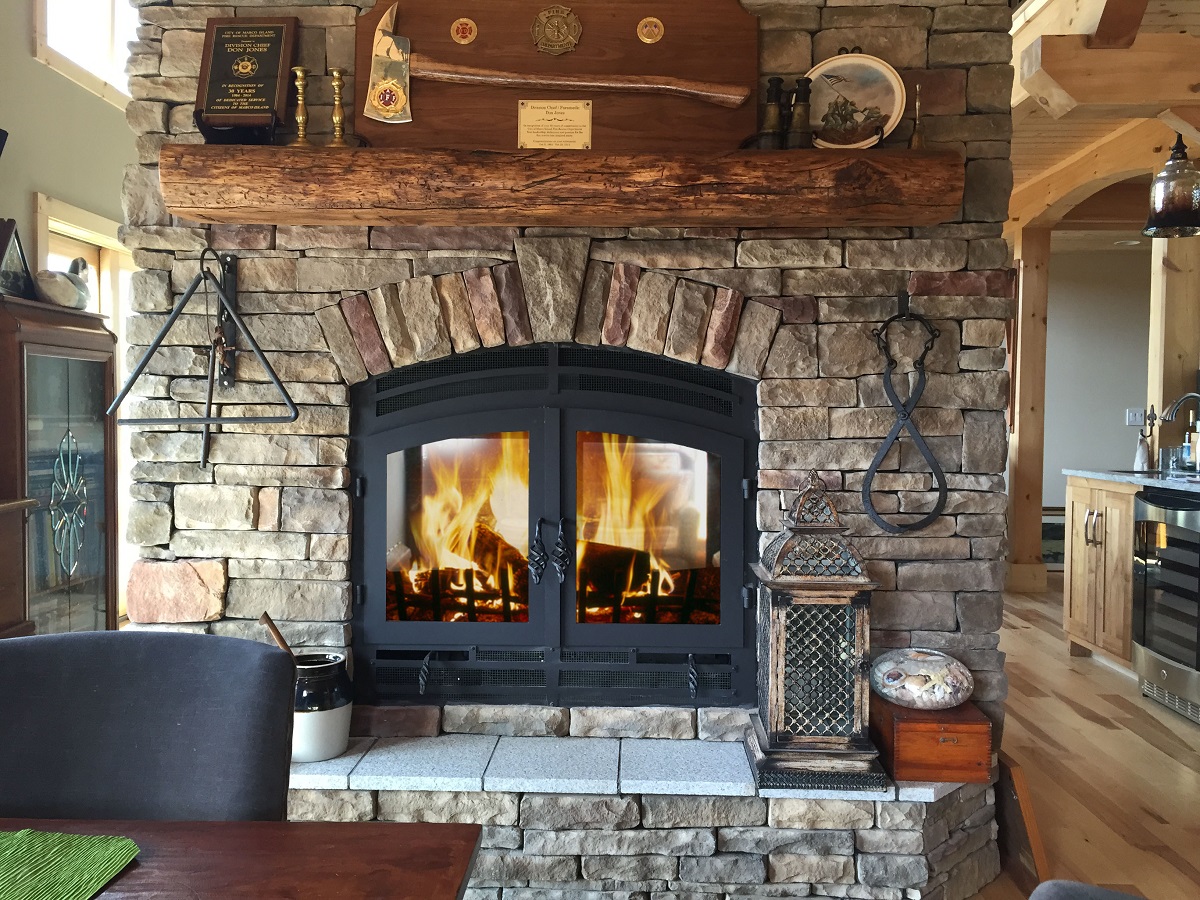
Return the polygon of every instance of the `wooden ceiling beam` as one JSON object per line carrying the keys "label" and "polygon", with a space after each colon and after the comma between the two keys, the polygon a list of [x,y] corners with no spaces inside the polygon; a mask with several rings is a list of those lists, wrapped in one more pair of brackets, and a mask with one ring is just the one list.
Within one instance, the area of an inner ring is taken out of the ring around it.
{"label": "wooden ceiling beam", "polygon": [[1051,227],[1057,224],[1067,212],[1102,188],[1138,175],[1156,172],[1161,166],[1172,137],[1170,130],[1156,119],[1142,119],[1125,123],[1103,138],[1084,148],[1016,187],[1010,203],[1010,217],[1005,230],[1010,234],[1020,227]]}
{"label": "wooden ceiling beam", "polygon": [[1186,141],[1200,152],[1200,105],[1190,107],[1174,107],[1163,111],[1157,118],[1173,130],[1183,135]]}
{"label": "wooden ceiling beam", "polygon": [[1131,47],[1137,35],[1146,11],[1149,0],[1107,0],[1096,28],[1087,43],[1090,49],[1123,49]]}
{"label": "wooden ceiling beam", "polygon": [[[1099,25],[1106,6],[1106,0],[1028,0],[1015,13],[1011,33],[1013,40],[1013,61],[1020,61],[1023,50],[1040,37],[1049,34],[1093,34]],[[1030,94],[1017,77],[1014,82],[1011,102],[1015,125],[1039,108],[1037,99]]]}
{"label": "wooden ceiling beam", "polygon": [[1085,108],[1094,113],[1120,118],[1155,117],[1168,108],[1195,104],[1200,97],[1195,60],[1200,59],[1200,38],[1187,34],[1141,34],[1128,49],[1089,49],[1087,36],[1078,34],[1042,35],[1025,47],[1020,56],[1020,83],[1053,118],[1060,118],[1073,110]]}

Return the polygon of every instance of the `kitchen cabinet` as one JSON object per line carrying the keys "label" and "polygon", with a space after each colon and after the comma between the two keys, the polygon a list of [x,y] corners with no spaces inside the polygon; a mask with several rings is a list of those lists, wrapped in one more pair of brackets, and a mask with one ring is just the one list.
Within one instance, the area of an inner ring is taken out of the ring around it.
{"label": "kitchen cabinet", "polygon": [[0,295],[0,485],[0,545],[7,549],[0,577],[0,638],[35,633],[107,629],[116,626],[115,555],[115,446],[113,422],[105,413],[114,391],[114,338],[99,315]]}
{"label": "kitchen cabinet", "polygon": [[1064,629],[1072,655],[1087,655],[1097,650],[1126,665],[1130,665],[1133,574],[1134,498],[1140,486],[1071,476],[1068,480],[1066,506],[1064,600]]}

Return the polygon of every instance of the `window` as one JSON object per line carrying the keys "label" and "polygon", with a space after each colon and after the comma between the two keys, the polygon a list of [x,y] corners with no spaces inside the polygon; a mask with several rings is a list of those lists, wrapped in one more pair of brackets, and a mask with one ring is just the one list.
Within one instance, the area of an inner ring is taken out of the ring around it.
{"label": "window", "polygon": [[125,65],[129,55],[127,43],[136,39],[139,12],[125,0],[36,0],[36,57],[83,87],[122,108],[129,100]]}

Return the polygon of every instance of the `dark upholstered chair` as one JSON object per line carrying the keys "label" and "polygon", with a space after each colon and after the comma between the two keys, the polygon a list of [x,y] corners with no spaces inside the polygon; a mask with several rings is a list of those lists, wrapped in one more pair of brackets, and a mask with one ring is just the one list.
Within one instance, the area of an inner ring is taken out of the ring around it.
{"label": "dark upholstered chair", "polygon": [[1030,900],[1132,900],[1134,896],[1081,883],[1061,880],[1052,880],[1040,884],[1030,895]]}
{"label": "dark upholstered chair", "polygon": [[203,635],[142,631],[57,634],[0,640],[0,817],[187,820],[281,820],[285,815],[290,756],[295,670],[293,659],[279,648],[241,639]]}

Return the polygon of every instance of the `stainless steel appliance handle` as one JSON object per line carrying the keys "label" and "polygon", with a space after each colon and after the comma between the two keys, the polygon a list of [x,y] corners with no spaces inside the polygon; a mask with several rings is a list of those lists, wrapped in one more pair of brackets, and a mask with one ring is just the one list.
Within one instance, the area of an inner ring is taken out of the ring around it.
{"label": "stainless steel appliance handle", "polygon": [[1092,517],[1095,513],[1095,511],[1089,508],[1086,512],[1083,527],[1083,534],[1086,546],[1092,545],[1092,539],[1090,535],[1090,525]]}

